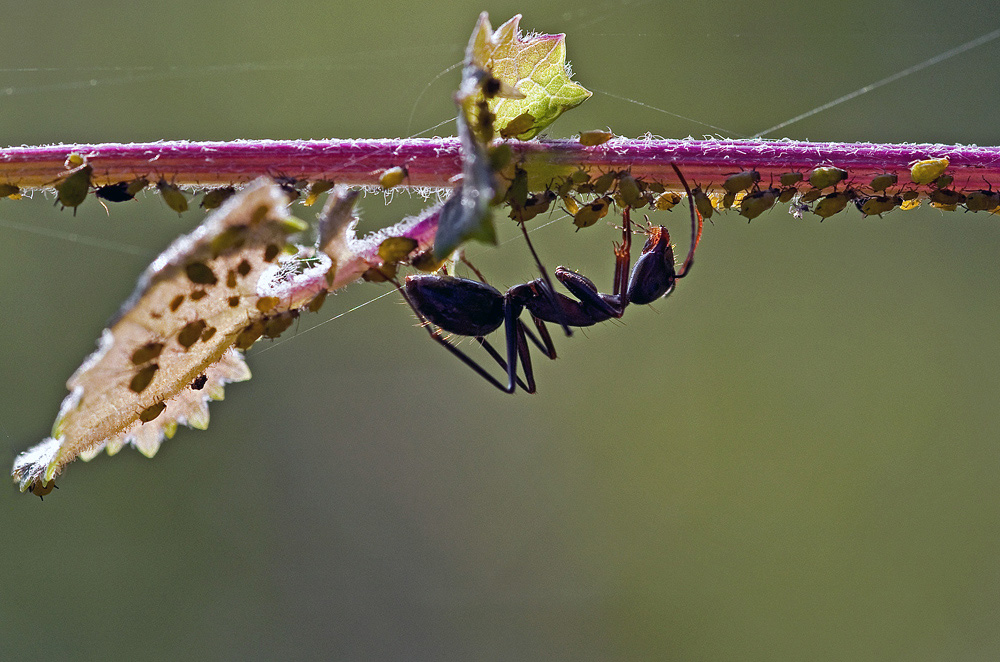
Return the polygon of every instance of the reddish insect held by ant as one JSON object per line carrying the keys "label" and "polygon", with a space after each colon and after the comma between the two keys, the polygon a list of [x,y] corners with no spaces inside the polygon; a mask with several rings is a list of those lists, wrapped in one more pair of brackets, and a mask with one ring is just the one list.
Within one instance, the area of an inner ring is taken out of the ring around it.
{"label": "reddish insect held by ant", "polygon": [[[672,293],[677,279],[688,275],[701,236],[702,220],[695,207],[691,190],[679,169],[673,166],[688,196],[691,207],[691,243],[688,255],[680,271],[676,271],[668,231],[663,227],[651,228],[641,255],[630,273],[631,223],[628,207],[623,210],[622,243],[615,246],[614,290],[612,294],[603,293],[586,277],[563,267],[555,269],[555,276],[575,298],[551,291],[543,278],[516,285],[503,293],[484,282],[454,276],[426,274],[408,276],[402,286],[396,286],[435,342],[439,343],[489,383],[507,393],[514,393],[517,387],[531,394],[536,391],[528,339],[548,358],[556,359],[556,350],[544,322],[580,327],[587,327],[609,319],[622,317],[629,303],[648,304]],[[445,333],[474,338],[507,375],[506,385],[446,337]],[[502,326],[505,332],[506,361],[484,337]],[[520,320],[523,310],[528,311],[541,339]],[[524,380],[518,376],[517,364],[520,358]]]}

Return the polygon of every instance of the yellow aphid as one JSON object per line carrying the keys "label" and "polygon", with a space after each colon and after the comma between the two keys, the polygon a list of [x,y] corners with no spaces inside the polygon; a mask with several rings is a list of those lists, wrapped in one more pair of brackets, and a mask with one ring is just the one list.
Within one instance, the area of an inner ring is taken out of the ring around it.
{"label": "yellow aphid", "polygon": [[382,188],[386,190],[391,189],[401,184],[408,176],[408,169],[404,166],[395,166],[384,171],[380,176],[379,181]]}
{"label": "yellow aphid", "polygon": [[746,195],[742,200],[740,204],[740,214],[748,219],[748,222],[772,208],[776,201],[781,190],[777,188],[771,188]]}
{"label": "yellow aphid", "polygon": [[835,185],[847,178],[848,172],[845,170],[831,166],[824,166],[814,169],[810,174],[809,181],[812,186],[817,189],[824,189]]}
{"label": "yellow aphid", "polygon": [[578,229],[588,227],[594,224],[607,215],[612,200],[609,197],[605,196],[581,207],[574,216],[574,224]]}
{"label": "yellow aphid", "polygon": [[844,191],[830,194],[819,201],[813,210],[813,213],[820,216],[825,219],[843,210],[851,199],[851,195]]}
{"label": "yellow aphid", "polygon": [[794,186],[803,180],[804,176],[801,172],[789,172],[781,175],[779,179],[780,184],[784,187]]}
{"label": "yellow aphid", "polygon": [[389,237],[381,242],[378,249],[378,253],[384,262],[389,263],[397,263],[406,260],[411,252],[417,247],[418,243],[416,240],[408,237]]}
{"label": "yellow aphid", "polygon": [[988,211],[1000,206],[1000,193],[986,190],[977,190],[967,194],[965,202],[966,209],[973,212],[982,211]]}
{"label": "yellow aphid", "polygon": [[440,260],[434,259],[432,250],[426,250],[416,254],[411,261],[411,266],[423,272],[430,273],[437,271],[443,267],[449,258],[444,258]]}
{"label": "yellow aphid", "polygon": [[188,210],[188,201],[178,187],[161,178],[156,185],[163,199],[167,206],[180,215],[182,213]]}
{"label": "yellow aphid", "polygon": [[666,191],[657,197],[654,202],[656,209],[663,211],[668,211],[681,202],[682,199],[680,195],[671,191]]}
{"label": "yellow aphid", "polygon": [[334,182],[327,180],[318,180],[311,184],[304,202],[305,206],[312,206],[318,199],[321,194],[329,190],[334,186]]}
{"label": "yellow aphid", "polygon": [[534,127],[536,120],[534,116],[529,113],[525,112],[512,119],[507,125],[499,130],[500,137],[506,139],[513,138],[517,136],[528,132]]}
{"label": "yellow aphid", "polygon": [[898,176],[893,173],[887,173],[878,175],[871,180],[871,187],[874,192],[879,192],[883,191],[887,188],[896,184],[898,180]]}
{"label": "yellow aphid", "polygon": [[905,200],[900,206],[901,209],[905,211],[915,209],[920,206],[921,202],[918,198],[913,198],[909,200]]}
{"label": "yellow aphid", "polygon": [[747,170],[729,176],[722,185],[726,192],[734,195],[742,191],[750,189],[760,181],[760,174],[754,170]]}
{"label": "yellow aphid", "polygon": [[698,211],[704,219],[710,219],[715,211],[715,207],[711,198],[698,186],[693,189],[691,194],[694,198],[695,204]]}
{"label": "yellow aphid", "polygon": [[69,154],[65,160],[64,165],[66,168],[71,169],[76,168],[82,165],[87,161],[81,154],[74,152]]}
{"label": "yellow aphid", "polygon": [[578,139],[580,144],[588,147],[599,146],[611,140],[615,135],[610,131],[593,130],[581,132]]}
{"label": "yellow aphid", "polygon": [[561,197],[561,201],[563,202],[565,209],[568,213],[575,216],[578,212],[580,208],[579,205],[573,197],[566,195]]}
{"label": "yellow aphid", "polygon": [[956,211],[959,205],[955,204],[944,204],[936,202],[932,202],[931,206],[937,209],[944,211]]}
{"label": "yellow aphid", "polygon": [[945,171],[949,164],[949,158],[941,158],[939,159],[930,159],[918,161],[911,165],[910,175],[912,180],[915,184],[922,185],[929,184],[939,178]]}

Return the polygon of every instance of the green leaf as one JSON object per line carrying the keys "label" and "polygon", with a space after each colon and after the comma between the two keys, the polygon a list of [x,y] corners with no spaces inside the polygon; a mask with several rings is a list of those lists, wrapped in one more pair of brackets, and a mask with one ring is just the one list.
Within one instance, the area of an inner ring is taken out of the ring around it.
{"label": "green leaf", "polygon": [[522,15],[516,15],[493,32],[486,13],[481,15],[473,35],[472,49],[475,64],[524,95],[523,99],[496,97],[488,100],[490,110],[496,115],[495,126],[502,133],[512,121],[526,113],[534,118],[534,125],[516,137],[526,140],[534,137],[556,120],[562,113],[575,107],[591,96],[591,92],[573,81],[566,62],[565,34],[521,36],[518,25]]}

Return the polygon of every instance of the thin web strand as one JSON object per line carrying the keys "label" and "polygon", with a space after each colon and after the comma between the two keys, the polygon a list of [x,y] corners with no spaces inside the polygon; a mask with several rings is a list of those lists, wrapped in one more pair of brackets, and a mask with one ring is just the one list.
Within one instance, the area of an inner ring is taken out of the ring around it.
{"label": "thin web strand", "polygon": [[623,101],[680,119],[694,123],[721,133],[742,138],[748,137],[736,132],[669,111],[637,100],[594,88],[590,87],[591,91]]}
{"label": "thin web strand", "polygon": [[1000,35],[1000,29],[994,31],[960,45],[922,62],[912,66],[880,80],[867,85],[854,91],[776,125],[756,134],[752,138],[759,138],[848,101],[905,77],[997,39]]}

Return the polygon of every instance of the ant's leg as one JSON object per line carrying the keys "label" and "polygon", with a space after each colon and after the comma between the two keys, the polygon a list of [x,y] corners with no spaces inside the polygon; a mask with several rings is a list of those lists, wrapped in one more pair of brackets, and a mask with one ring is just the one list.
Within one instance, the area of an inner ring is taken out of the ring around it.
{"label": "ant's leg", "polygon": [[535,393],[536,389],[534,380],[530,354],[530,349],[525,338],[525,333],[527,330],[521,321],[517,319],[517,349],[520,356],[523,372],[528,385],[528,389],[524,389],[529,393]]}
{"label": "ant's leg", "polygon": [[544,321],[532,315],[533,322],[541,337],[540,342],[525,324],[524,328],[525,334],[546,357],[553,360],[557,358],[555,347]]}
{"label": "ant's leg", "polygon": [[679,168],[672,162],[671,164],[687,194],[690,208],[692,230],[691,245],[686,259],[680,271],[676,274],[675,278],[682,278],[687,274],[693,262],[694,254],[701,237],[703,226],[703,221],[700,213],[696,211],[693,197],[689,186]]}
{"label": "ant's leg", "polygon": [[473,271],[482,283],[487,284],[487,281],[480,271],[465,257],[464,252],[460,252],[460,261]]}
{"label": "ant's leg", "polygon": [[[498,364],[505,373],[508,369],[508,364],[500,355],[492,345],[483,337],[475,337],[475,339],[483,348]],[[515,381],[523,390],[528,391],[528,387],[523,383],[519,377],[515,376]]]}
{"label": "ant's leg", "polygon": [[628,303],[628,287],[630,276],[630,255],[632,239],[630,208],[626,206],[623,212],[623,234],[622,245],[615,247],[616,266],[613,296],[617,298],[618,305],[615,317],[621,318]]}
{"label": "ant's leg", "polygon": [[[416,307],[396,279],[391,279],[391,281],[426,329],[433,340],[441,345],[478,374],[495,387],[507,393],[513,393],[515,389],[515,379],[510,379],[506,387],[484,369],[481,365],[466,354],[442,335],[440,331],[432,325]],[[508,375],[512,372],[507,369]]]}
{"label": "ant's leg", "polygon": [[[560,310],[555,298],[555,289],[548,273],[542,265],[530,239],[525,225],[522,221],[518,223],[521,229],[530,251],[539,269],[546,286],[546,295],[553,310]],[[572,336],[572,332],[565,320],[560,319],[560,323],[563,328],[565,334],[568,338]]]}

